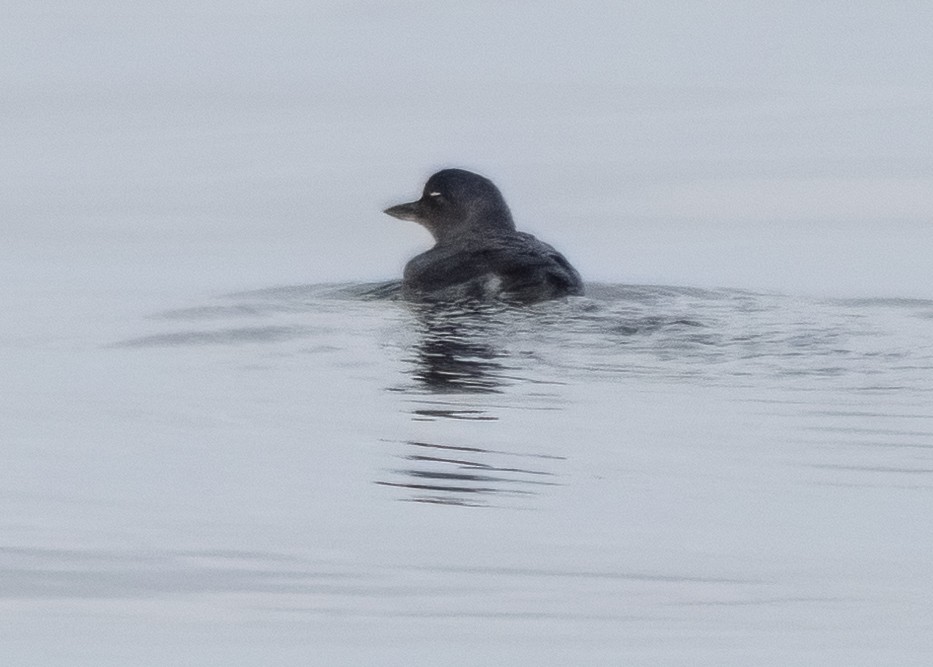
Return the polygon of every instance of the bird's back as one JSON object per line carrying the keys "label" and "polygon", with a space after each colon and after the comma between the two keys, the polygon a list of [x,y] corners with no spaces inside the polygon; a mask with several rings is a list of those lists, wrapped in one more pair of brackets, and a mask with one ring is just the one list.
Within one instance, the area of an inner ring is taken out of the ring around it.
{"label": "bird's back", "polygon": [[527,233],[506,231],[492,233],[488,231],[481,235],[473,235],[458,239],[452,243],[440,244],[411,260],[406,267],[403,288],[408,297],[428,300],[477,299],[499,298],[526,303],[583,293],[583,283],[578,273],[556,249]]}

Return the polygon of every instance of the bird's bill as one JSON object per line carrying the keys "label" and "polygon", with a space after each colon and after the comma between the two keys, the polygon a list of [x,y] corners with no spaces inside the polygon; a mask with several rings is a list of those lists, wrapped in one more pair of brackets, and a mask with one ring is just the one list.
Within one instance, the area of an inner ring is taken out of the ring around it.
{"label": "bird's bill", "polygon": [[393,206],[389,208],[385,209],[384,213],[396,218],[409,221],[420,222],[422,218],[421,213],[421,200],[405,203]]}

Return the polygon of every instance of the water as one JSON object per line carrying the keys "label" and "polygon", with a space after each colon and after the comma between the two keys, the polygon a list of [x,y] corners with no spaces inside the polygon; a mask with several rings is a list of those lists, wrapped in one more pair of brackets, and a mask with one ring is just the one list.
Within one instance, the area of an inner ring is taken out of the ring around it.
{"label": "water", "polygon": [[417,306],[395,299],[393,284],[295,285],[217,295],[72,288],[50,301],[37,292],[19,305],[27,319],[3,324],[0,355],[9,385],[0,404],[4,444],[0,454],[0,657],[5,664],[481,664],[486,663],[593,664],[927,664],[933,649],[933,539],[929,530],[933,494],[933,301],[901,299],[816,299],[732,290],[592,284],[586,297],[522,308]]}
{"label": "water", "polygon": [[[549,3],[328,2],[128,3],[5,3],[0,34],[0,665],[933,664],[932,409],[933,273],[933,8],[922,3],[699,3]],[[415,197],[432,170],[453,165],[479,171],[499,184],[519,226],[558,248],[590,282],[588,297],[522,309],[429,309],[395,300],[389,279],[431,242],[423,229],[385,217],[382,208]]]}

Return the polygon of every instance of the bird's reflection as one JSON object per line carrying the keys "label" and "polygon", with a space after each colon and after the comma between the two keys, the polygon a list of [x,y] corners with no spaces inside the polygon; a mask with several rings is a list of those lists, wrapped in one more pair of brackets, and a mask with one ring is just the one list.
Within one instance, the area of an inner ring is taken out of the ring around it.
{"label": "bird's reflection", "polygon": [[[519,381],[504,344],[507,339],[509,318],[516,316],[506,305],[461,303],[457,304],[412,304],[419,336],[411,349],[408,374],[411,383],[399,390],[410,395],[405,407],[413,422],[422,423],[417,439],[388,441],[403,448],[396,455],[403,463],[388,471],[388,477],[376,481],[380,485],[406,490],[403,500],[425,503],[467,506],[483,506],[535,496],[543,487],[556,485],[554,474],[543,463],[562,458],[523,451],[520,443],[516,448],[486,445],[491,436],[501,443],[503,430],[510,428],[501,422],[496,408],[511,405],[506,389]],[[499,422],[494,431],[489,430],[491,423]]]}
{"label": "bird's reflection", "polygon": [[501,391],[504,384],[506,367],[503,362],[507,355],[495,345],[497,329],[501,328],[501,321],[496,317],[503,311],[494,307],[468,303],[455,305],[445,304],[419,304],[415,311],[421,328],[419,340],[414,347],[414,365],[411,377],[422,389],[438,394],[461,393],[496,393]]}
{"label": "bird's reflection", "polygon": [[[470,506],[487,506],[497,499],[530,497],[538,493],[542,487],[559,485],[553,473],[541,467],[547,461],[563,460],[563,457],[521,453],[475,447],[444,445],[411,440],[405,442],[405,452],[401,457],[405,462],[405,467],[394,471],[398,478],[376,481],[379,485],[406,489],[409,493],[405,500],[424,503]],[[536,459],[538,464],[532,466],[512,464],[515,458]]]}

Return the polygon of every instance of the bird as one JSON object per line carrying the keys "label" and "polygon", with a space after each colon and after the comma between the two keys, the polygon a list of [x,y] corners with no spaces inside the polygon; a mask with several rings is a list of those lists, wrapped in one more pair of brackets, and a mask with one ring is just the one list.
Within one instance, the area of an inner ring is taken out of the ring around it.
{"label": "bird", "polygon": [[559,251],[528,233],[517,231],[510,210],[498,188],[487,178],[467,170],[452,168],[438,171],[427,180],[420,199],[386,208],[385,213],[396,218],[419,223],[433,235],[435,246],[413,258],[405,266],[402,283],[402,297],[415,301],[499,300],[524,304],[584,294],[584,285],[579,273]]}

